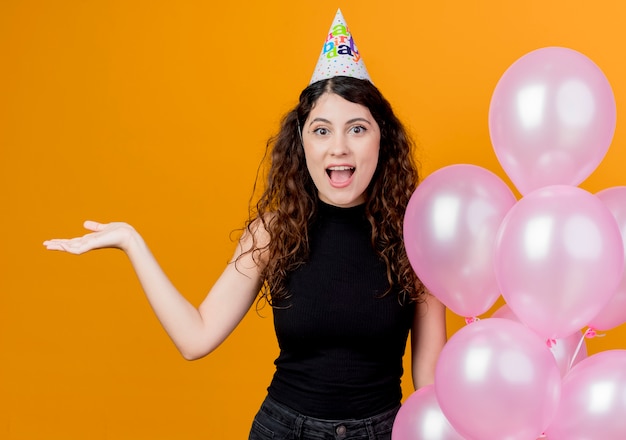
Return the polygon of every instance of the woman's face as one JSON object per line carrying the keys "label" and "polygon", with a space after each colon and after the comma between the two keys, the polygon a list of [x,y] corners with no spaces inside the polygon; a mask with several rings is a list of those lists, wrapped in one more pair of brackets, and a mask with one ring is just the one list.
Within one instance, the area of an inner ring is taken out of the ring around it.
{"label": "woman's face", "polygon": [[353,103],[333,93],[324,93],[317,101],[304,124],[302,134],[305,156],[308,170],[318,191],[319,199],[326,203],[341,207],[351,207],[364,203],[366,199],[366,190],[371,181],[377,166],[380,146],[380,128],[367,108],[359,104]]}

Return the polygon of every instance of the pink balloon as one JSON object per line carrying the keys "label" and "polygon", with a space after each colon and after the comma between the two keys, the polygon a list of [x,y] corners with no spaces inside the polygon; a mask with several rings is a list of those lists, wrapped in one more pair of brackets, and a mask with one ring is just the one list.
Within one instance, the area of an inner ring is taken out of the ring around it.
{"label": "pink balloon", "polygon": [[489,112],[489,127],[493,147],[502,167],[520,192],[524,195],[540,187],[560,184],[576,186],[588,177],[602,161],[612,140],[616,122],[616,105],[610,84],[600,69],[587,57],[573,50],[559,47],[548,47],[533,51],[520,58],[508,68],[499,81],[492,96]]}
{"label": "pink balloon", "polygon": [[428,385],[416,391],[409,396],[401,407],[394,422],[392,433],[392,440],[465,440],[462,436],[455,431],[441,411],[435,395],[434,386]]}
{"label": "pink balloon", "polygon": [[[600,330],[609,330],[625,322],[626,322],[626,271],[625,271],[615,292],[607,304],[588,324],[592,328]],[[626,186],[620,186],[606,189],[595,194],[602,200],[612,213],[618,224],[624,244],[624,251],[626,254]]]}
{"label": "pink balloon", "polygon": [[[562,378],[566,373],[570,371],[571,367],[587,357],[588,353],[583,331],[579,331],[566,337],[554,340],[549,346],[549,348],[555,358]],[[510,319],[519,322],[519,320],[507,304],[505,304],[494,312],[491,317],[496,318]]]}
{"label": "pink balloon", "polygon": [[495,265],[497,279],[504,299],[520,321],[547,339],[559,339],[573,334],[588,324],[610,300],[623,274],[624,260],[623,244],[619,228],[612,214],[599,198],[577,187],[565,186],[550,186],[535,191],[522,198],[509,212],[503,221],[497,236]]}
{"label": "pink balloon", "polygon": [[624,418],[626,411],[626,350],[607,350],[593,355],[582,361],[572,369],[563,380],[562,387],[562,397],[555,416],[547,431],[548,440],[586,440],[591,439],[614,440],[626,440],[626,422]]}
{"label": "pink balloon", "polygon": [[551,422],[560,398],[561,378],[554,358],[541,338],[525,326],[512,320],[497,318],[489,318],[474,322],[462,328],[453,335],[444,347],[437,362],[435,374],[435,393],[442,411],[456,431],[466,438],[478,440],[529,440],[538,438]]}
{"label": "pink balloon", "polygon": [[493,266],[495,237],[501,221],[516,200],[512,192],[500,178],[491,172],[478,166],[461,164],[442,168],[428,176],[418,187],[412,196],[406,210],[404,222],[404,241],[410,263],[425,286],[454,313],[467,317],[477,316],[489,310],[500,295]]}

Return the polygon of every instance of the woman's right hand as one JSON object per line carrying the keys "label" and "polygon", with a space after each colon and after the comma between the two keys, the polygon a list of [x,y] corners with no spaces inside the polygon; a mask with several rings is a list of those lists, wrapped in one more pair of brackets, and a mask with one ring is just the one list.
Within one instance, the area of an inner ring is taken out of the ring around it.
{"label": "woman's right hand", "polygon": [[43,243],[48,249],[80,254],[96,249],[115,248],[123,250],[131,262],[146,296],[159,320],[185,359],[197,359],[206,355],[219,346],[241,321],[255,300],[263,282],[260,277],[259,262],[254,258],[255,252],[249,250],[255,246],[253,233],[262,249],[267,240],[267,234],[261,226],[254,227],[252,233],[244,233],[231,260],[202,303],[198,308],[185,299],[167,277],[143,240],[133,227],[126,223],[119,222],[103,224],[87,220],[83,226],[92,232],[78,238],[48,240]]}
{"label": "woman's right hand", "polygon": [[66,239],[53,239],[44,241],[43,245],[49,250],[54,250],[67,252],[73,254],[81,254],[95,249],[112,248],[120,249],[126,252],[135,232],[134,228],[127,223],[119,222],[114,222],[105,224],[92,221],[87,221],[83,224],[86,230],[94,231],[81,237]]}

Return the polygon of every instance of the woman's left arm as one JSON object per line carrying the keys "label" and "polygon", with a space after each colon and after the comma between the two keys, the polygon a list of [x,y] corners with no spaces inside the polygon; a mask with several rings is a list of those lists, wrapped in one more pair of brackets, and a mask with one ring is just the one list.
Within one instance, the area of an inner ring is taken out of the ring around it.
{"label": "woman's left arm", "polygon": [[446,325],[446,308],[439,300],[430,293],[426,293],[425,300],[417,304],[411,335],[412,363],[412,375],[414,387],[416,390],[424,386],[434,383],[435,367],[440,353],[447,340]]}

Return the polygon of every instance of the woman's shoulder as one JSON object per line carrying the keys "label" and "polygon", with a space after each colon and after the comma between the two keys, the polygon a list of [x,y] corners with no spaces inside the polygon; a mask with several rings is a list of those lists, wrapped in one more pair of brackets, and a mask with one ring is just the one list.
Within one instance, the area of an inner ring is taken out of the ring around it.
{"label": "woman's shoulder", "polygon": [[270,230],[277,217],[274,212],[268,212],[251,219],[247,222],[240,239],[240,244],[244,252],[261,252],[262,255],[268,249],[271,239]]}
{"label": "woman's shoulder", "polygon": [[248,236],[254,238],[259,244],[266,245],[268,244],[270,235],[269,231],[271,228],[273,222],[277,220],[277,215],[272,212],[268,212],[250,220],[244,232],[243,236]]}

